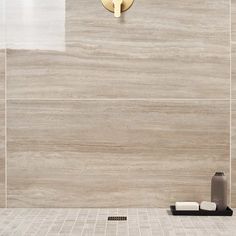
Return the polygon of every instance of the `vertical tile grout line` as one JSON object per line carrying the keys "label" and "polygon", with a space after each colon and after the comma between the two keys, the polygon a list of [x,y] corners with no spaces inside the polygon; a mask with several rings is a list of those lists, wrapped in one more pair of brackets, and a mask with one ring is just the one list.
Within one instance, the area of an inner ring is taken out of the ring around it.
{"label": "vertical tile grout line", "polygon": [[7,85],[6,87],[7,81],[7,50],[5,47],[5,206],[7,209],[7,193],[8,189],[7,182],[8,184],[7,177],[7,98],[6,100],[7,94],[6,89]]}
{"label": "vertical tile grout line", "polygon": [[[80,209],[76,209],[78,210],[77,215],[75,218],[75,221],[71,228],[71,230],[69,234],[70,236],[72,234],[75,226],[77,222],[80,215],[81,208],[78,208]],[[46,236],[47,236],[47,235],[46,234]]]}
{"label": "vertical tile grout line", "polygon": [[5,176],[4,174],[5,180],[5,208],[9,207],[8,206],[7,199],[7,193],[8,189],[7,184],[7,53],[6,32],[7,32],[6,27],[6,0],[2,3],[4,3],[4,7],[3,5],[4,11],[4,36],[5,58],[5,85],[4,97],[5,107],[5,156],[4,160]]}
{"label": "vertical tile grout line", "polygon": [[232,4],[232,0],[229,0],[229,47],[230,53],[229,51],[230,57],[230,94],[230,118],[229,123],[230,128],[229,133],[230,137],[229,142],[230,146],[229,157],[229,179],[230,177],[229,184],[229,206],[231,206],[231,195],[232,189],[231,191],[232,183],[232,146],[232,129],[231,131],[232,125],[232,91],[231,87],[232,83]]}
{"label": "vertical tile grout line", "polygon": [[83,227],[81,232],[81,236],[84,235],[84,232],[86,228],[88,219],[89,217],[89,215],[91,211],[91,210],[89,207],[85,220],[84,218],[84,222]]}
{"label": "vertical tile grout line", "polygon": [[139,210],[137,207],[137,213],[136,211],[137,217],[137,224],[139,231],[140,236],[143,236],[141,235],[140,222],[139,214]]}
{"label": "vertical tile grout line", "polygon": [[105,217],[106,221],[104,233],[104,236],[107,236],[107,232],[108,220],[109,212],[110,211],[106,210],[106,219]]}
{"label": "vertical tile grout line", "polygon": [[49,233],[55,223],[60,212],[60,208],[59,211],[55,213],[55,218],[53,219],[51,224],[49,225],[48,230],[45,234],[45,236],[48,236]]}
{"label": "vertical tile grout line", "polygon": [[100,211],[101,208],[97,208],[96,217],[94,227],[92,236],[93,235],[95,235],[97,223],[99,217]]}
{"label": "vertical tile grout line", "polygon": [[128,208],[126,209],[127,221],[127,236],[130,236],[130,230],[129,221]]}
{"label": "vertical tile grout line", "polygon": [[67,211],[67,213],[64,217],[63,223],[61,225],[60,229],[58,230],[58,234],[59,234],[63,233],[61,232],[64,226],[68,216],[69,216],[70,210],[70,208],[68,208]]}
{"label": "vertical tile grout line", "polygon": [[150,228],[150,235],[153,236],[154,236],[152,230],[150,222],[149,212],[147,208],[146,207],[146,211],[148,220],[147,219],[148,223],[148,224]]}

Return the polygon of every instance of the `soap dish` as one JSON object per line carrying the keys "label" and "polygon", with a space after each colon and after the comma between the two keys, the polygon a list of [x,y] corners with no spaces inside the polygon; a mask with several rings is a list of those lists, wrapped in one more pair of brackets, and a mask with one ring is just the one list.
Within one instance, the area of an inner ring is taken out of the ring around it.
{"label": "soap dish", "polygon": [[233,210],[231,208],[227,207],[225,211],[213,211],[201,210],[201,209],[198,211],[184,211],[176,210],[175,205],[171,205],[170,208],[172,215],[176,215],[197,216],[232,216],[233,214]]}

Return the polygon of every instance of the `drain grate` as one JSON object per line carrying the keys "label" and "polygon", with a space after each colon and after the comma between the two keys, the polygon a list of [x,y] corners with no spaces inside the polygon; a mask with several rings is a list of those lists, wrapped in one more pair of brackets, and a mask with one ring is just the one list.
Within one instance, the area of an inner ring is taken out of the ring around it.
{"label": "drain grate", "polygon": [[127,221],[127,217],[125,216],[109,216],[108,219],[108,221]]}

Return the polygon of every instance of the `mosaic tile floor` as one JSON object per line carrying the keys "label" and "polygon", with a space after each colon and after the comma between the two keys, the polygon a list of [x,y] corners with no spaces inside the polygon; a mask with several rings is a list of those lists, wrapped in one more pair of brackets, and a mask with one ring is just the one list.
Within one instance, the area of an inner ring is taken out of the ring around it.
{"label": "mosaic tile floor", "polygon": [[[187,235],[191,236],[198,235],[213,235],[232,236],[236,235],[236,216],[230,217],[207,217],[171,216],[167,209],[147,208],[115,209],[90,209],[86,208],[80,209],[24,209],[0,209],[0,235],[8,236],[11,235],[22,236],[20,235],[35,236],[73,235],[80,236],[78,235],[86,236],[93,235],[100,236],[104,235],[111,236],[146,236],[177,235],[182,236]],[[107,221],[108,216],[127,216],[127,221]]]}

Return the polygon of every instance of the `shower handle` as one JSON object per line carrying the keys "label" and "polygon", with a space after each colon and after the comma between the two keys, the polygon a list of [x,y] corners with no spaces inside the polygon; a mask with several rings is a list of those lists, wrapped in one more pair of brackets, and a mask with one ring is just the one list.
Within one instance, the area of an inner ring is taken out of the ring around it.
{"label": "shower handle", "polygon": [[105,8],[111,12],[114,12],[114,16],[116,17],[120,17],[121,13],[122,12],[123,12],[129,9],[132,5],[134,1],[135,0],[101,0],[102,3]]}
{"label": "shower handle", "polygon": [[121,13],[121,5],[123,1],[124,0],[113,0],[114,8],[114,16],[116,17],[120,17]]}

